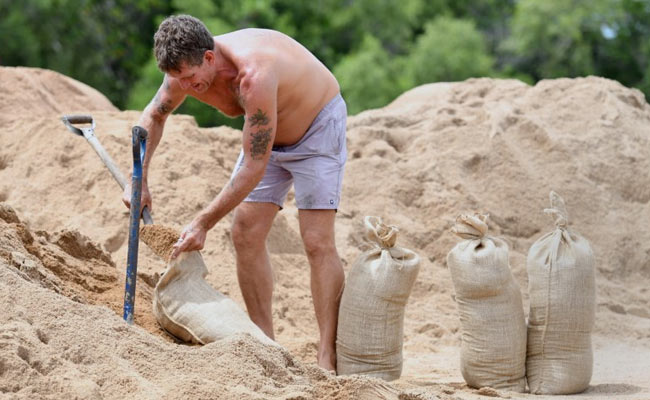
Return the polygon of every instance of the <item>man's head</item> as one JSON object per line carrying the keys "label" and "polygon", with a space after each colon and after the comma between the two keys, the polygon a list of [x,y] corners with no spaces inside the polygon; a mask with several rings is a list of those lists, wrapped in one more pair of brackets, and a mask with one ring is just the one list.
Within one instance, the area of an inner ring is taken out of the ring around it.
{"label": "man's head", "polygon": [[200,66],[203,62],[205,51],[214,51],[214,41],[212,35],[201,21],[189,15],[179,15],[166,18],[160,25],[154,36],[154,51],[157,61],[159,69],[164,72],[180,72],[182,67],[187,66]]}

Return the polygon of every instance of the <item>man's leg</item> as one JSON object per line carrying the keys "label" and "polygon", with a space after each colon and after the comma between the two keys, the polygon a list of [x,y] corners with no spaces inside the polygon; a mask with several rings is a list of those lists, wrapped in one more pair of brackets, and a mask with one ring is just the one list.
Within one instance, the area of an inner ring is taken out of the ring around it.
{"label": "man's leg", "polygon": [[237,274],[240,287],[250,318],[269,338],[274,339],[272,311],[273,275],[269,257],[266,247],[266,239],[271,227],[273,220],[279,209],[277,205],[270,203],[263,203],[243,202],[236,208],[232,228],[232,239],[236,252]]}
{"label": "man's leg", "polygon": [[329,370],[336,370],[336,349],[335,345],[336,339],[339,305],[344,283],[344,271],[335,244],[334,222],[335,218],[335,210],[299,210],[299,219],[301,234],[311,268],[311,289],[316,316],[320,332],[320,340],[317,357],[319,366]]}

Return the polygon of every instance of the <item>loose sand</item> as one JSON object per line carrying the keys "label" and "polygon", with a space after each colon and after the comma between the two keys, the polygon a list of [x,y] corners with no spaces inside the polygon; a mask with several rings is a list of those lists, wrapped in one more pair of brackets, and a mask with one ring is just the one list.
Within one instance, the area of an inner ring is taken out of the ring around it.
{"label": "loose sand", "polygon": [[154,225],[141,225],[140,230],[139,239],[143,242],[158,256],[163,260],[169,260],[170,257],[173,251],[173,245],[179,240],[180,234],[172,228],[162,225],[152,224]]}
{"label": "loose sand", "polygon": [[[457,214],[478,211],[490,213],[490,233],[504,237],[510,245],[510,263],[527,305],[525,259],[530,244],[553,227],[552,220],[543,214],[551,188],[566,199],[571,226],[591,241],[597,257],[597,312],[594,336],[594,374],[589,391],[576,397],[588,399],[650,399],[650,211],[650,108],[640,92],[602,78],[545,80],[532,87],[515,80],[472,79],[464,82],[424,85],[405,93],[385,108],[363,112],[348,119],[348,162],[337,223],[337,243],[346,271],[364,247],[362,217],[373,214],[400,228],[399,245],[416,251],[422,258],[422,266],[406,310],[403,376],[390,384],[362,377],[334,377],[315,367],[317,329],[309,288],[309,269],[300,239],[296,210],[292,194],[275,221],[268,243],[275,274],[274,320],[277,340],[287,351],[262,345],[245,335],[200,347],[178,344],[158,327],[151,313],[152,287],[166,263],[146,246],[140,246],[135,326],[128,326],[121,320],[128,235],[128,210],[121,203],[120,189],[85,140],[68,132],[59,119],[62,114],[89,113],[95,118],[98,138],[126,174],[130,169],[130,127],[137,122],[139,111],[119,111],[94,89],[54,72],[36,69],[0,67],[0,399],[71,398],[376,399],[476,399],[488,396],[535,399],[544,397],[465,387],[459,371],[459,323],[445,256],[458,240],[450,231]],[[174,115],[168,120],[165,135],[153,161],[150,180],[154,220],[178,233],[227,181],[239,150],[241,132],[228,128],[198,128],[192,116]],[[236,280],[234,250],[230,240],[230,215],[209,232],[203,256],[209,269],[208,282],[244,307]]]}

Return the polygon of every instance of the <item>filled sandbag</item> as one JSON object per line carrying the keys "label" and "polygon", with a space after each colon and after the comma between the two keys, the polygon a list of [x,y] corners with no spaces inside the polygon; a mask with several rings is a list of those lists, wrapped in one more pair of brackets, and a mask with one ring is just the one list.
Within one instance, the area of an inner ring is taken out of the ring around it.
{"label": "filled sandbag", "polygon": [[366,237],[374,248],[361,254],[355,262],[348,275],[340,304],[336,345],[337,351],[337,371],[339,375],[361,374],[379,378],[389,381],[400,378],[403,362],[402,350],[403,344],[403,327],[405,307],[419,270],[419,255],[409,250],[396,246],[398,230],[395,226],[387,226],[377,217],[364,217]]}
{"label": "filled sandbag", "polygon": [[447,263],[451,273],[462,328],[461,343],[461,372],[468,385],[475,388],[489,387],[520,392],[525,391],[526,326],[520,289],[511,272],[508,259],[509,253],[507,245],[502,239],[488,235],[487,215],[462,215],[457,220],[452,232],[464,239],[447,254]]}
{"label": "filled sandbag", "polygon": [[581,392],[588,388],[592,374],[593,360],[591,336],[595,321],[595,269],[593,252],[588,241],[578,234],[568,229],[568,216],[564,202],[554,191],[550,195],[551,208],[543,211],[554,216],[556,229],[537,240],[530,249],[527,260],[530,302],[528,329],[527,376],[530,392],[534,394],[571,394]]}
{"label": "filled sandbag", "polygon": [[153,303],[153,311],[157,320],[166,331],[186,342],[205,344],[225,338],[236,333],[248,333],[265,343],[276,344],[265,335],[250,319],[244,311],[232,300],[210,286],[204,279],[207,274],[207,269],[198,250],[181,254],[169,263],[167,268],[154,290]]}
{"label": "filled sandbag", "polygon": [[[153,297],[153,313],[161,327],[174,336],[183,341],[200,344],[205,344],[225,338],[236,333],[248,333],[262,342],[278,346],[275,342],[265,335],[262,330],[253,323],[248,316],[235,302],[212,287],[205,279],[208,271],[199,251],[182,252],[176,259],[169,261],[165,270],[155,287]],[[142,227],[140,237],[153,251],[164,259],[168,259],[174,243],[180,237],[174,230],[163,226],[149,225]]]}

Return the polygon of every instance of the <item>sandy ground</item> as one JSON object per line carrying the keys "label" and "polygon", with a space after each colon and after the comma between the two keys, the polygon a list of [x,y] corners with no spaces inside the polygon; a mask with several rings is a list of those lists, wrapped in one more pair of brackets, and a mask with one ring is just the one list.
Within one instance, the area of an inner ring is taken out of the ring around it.
{"label": "sandy ground", "polygon": [[[140,112],[118,110],[92,88],[49,70],[0,67],[0,359],[0,398],[187,398],[362,399],[387,398],[412,399],[545,398],[541,396],[467,388],[459,372],[460,328],[445,256],[457,241],[450,229],[458,213],[481,211],[490,213],[490,231],[510,243],[510,263],[527,305],[525,257],[532,242],[553,228],[552,220],[543,213],[551,188],[564,196],[572,227],[592,242],[597,262],[597,310],[594,337],[594,374],[588,392],[567,398],[604,399],[650,399],[650,229],[650,108],[640,92],[599,77],[548,80],[531,87],[518,81],[482,79],[426,85],[408,91],[385,108],[363,112],[348,119],[348,157],[342,202],[337,217],[337,245],[347,271],[363,248],[362,216],[375,215],[400,228],[399,245],[416,251],[422,258],[421,269],[406,309],[403,378],[391,383],[360,377],[334,377],[315,367],[317,329],[309,288],[309,269],[299,235],[297,215],[292,193],[276,220],[268,242],[275,273],[274,318],[277,340],[287,351],[264,346],[245,335],[201,347],[178,344],[159,328],[151,312],[152,285],[165,263],[145,246],[141,245],[135,326],[124,325],[121,316],[127,248],[128,210],[122,206],[120,189],[84,139],[69,133],[59,119],[62,114],[85,113],[94,116],[97,136],[124,172],[130,171],[130,131]],[[228,128],[198,128],[191,116],[175,115],[169,119],[163,140],[155,155],[150,178],[154,221],[180,230],[226,184],[239,150],[241,132]],[[208,282],[244,307],[236,279],[229,215],[210,232],[203,255],[210,271]]]}

